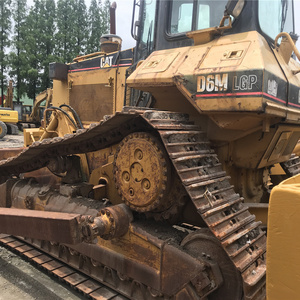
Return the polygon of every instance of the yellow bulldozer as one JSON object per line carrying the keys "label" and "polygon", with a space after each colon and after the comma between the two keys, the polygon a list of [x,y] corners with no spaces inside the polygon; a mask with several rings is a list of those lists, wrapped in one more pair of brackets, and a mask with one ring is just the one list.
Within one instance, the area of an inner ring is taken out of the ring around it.
{"label": "yellow bulldozer", "polygon": [[[295,44],[293,0],[262,1],[234,0],[225,1],[187,0],[152,1],[134,0],[131,32],[137,43],[134,49],[121,50],[121,39],[113,33],[102,37],[101,52],[78,57],[68,64],[54,63],[50,65],[50,75],[53,80],[52,106],[45,110],[43,125],[28,146],[16,156],[0,162],[1,189],[0,208],[0,232],[23,237],[18,243],[26,243],[70,266],[109,288],[118,299],[185,299],[255,300],[262,299],[299,299],[299,265],[297,234],[299,196],[297,175],[300,171],[300,159],[292,153],[300,136],[300,65],[296,61],[300,56]],[[117,299],[105,297],[103,287],[84,289],[72,280],[72,284],[94,299]],[[4,236],[0,241],[7,245],[13,243]],[[57,267],[55,274],[62,277],[62,271]]]}

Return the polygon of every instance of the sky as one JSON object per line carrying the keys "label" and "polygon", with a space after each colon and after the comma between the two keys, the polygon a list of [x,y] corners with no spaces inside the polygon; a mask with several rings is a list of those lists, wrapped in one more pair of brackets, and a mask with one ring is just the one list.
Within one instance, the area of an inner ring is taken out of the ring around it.
{"label": "sky", "polygon": [[115,1],[117,3],[116,16],[116,34],[122,38],[123,42],[122,49],[127,49],[135,46],[135,41],[131,36],[131,24],[132,18],[133,4],[133,0],[111,0],[111,2]]}

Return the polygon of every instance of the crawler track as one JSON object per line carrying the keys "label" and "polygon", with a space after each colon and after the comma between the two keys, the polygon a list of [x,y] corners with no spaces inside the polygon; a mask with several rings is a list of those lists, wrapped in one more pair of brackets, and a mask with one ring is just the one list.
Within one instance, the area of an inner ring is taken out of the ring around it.
{"label": "crawler track", "polygon": [[298,155],[292,154],[289,160],[285,162],[281,163],[281,165],[283,169],[289,177],[295,176],[296,175],[300,173],[300,159]]}
{"label": "crawler track", "polygon": [[127,108],[126,110],[99,124],[92,125],[89,129],[79,131],[75,134],[66,136],[62,138],[56,138],[35,143],[16,157],[0,162],[0,176],[6,177],[12,174],[16,175],[44,167],[51,157],[89,152],[101,149],[120,142],[125,136],[133,132],[147,131],[159,135],[178,174],[182,183],[201,217],[205,222],[241,275],[243,281],[244,299],[248,300],[265,299],[265,267],[266,236],[259,228],[260,222],[255,222],[255,216],[250,214],[241,197],[235,193],[229,182],[229,178],[222,169],[215,152],[210,148],[209,141],[199,127],[189,121],[188,115],[177,113],[148,110],[139,110],[132,108]]}
{"label": "crawler track", "polygon": [[8,235],[0,234],[0,245],[1,245],[23,257],[48,273],[56,277],[60,280],[69,285],[91,299],[100,300],[126,300],[128,299],[115,291],[79,272],[58,260],[48,255],[21,239]]}

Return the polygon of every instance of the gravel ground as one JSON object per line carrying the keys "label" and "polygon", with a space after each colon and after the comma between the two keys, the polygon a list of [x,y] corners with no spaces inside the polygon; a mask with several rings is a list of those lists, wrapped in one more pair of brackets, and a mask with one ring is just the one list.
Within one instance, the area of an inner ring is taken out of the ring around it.
{"label": "gravel ground", "polygon": [[21,133],[20,131],[18,135],[7,135],[2,139],[0,139],[0,148],[10,148],[23,147],[24,140],[22,131]]}
{"label": "gravel ground", "polygon": [[[27,262],[15,254],[0,246],[0,300],[31,300],[35,299],[42,300],[69,300],[86,299],[75,291],[71,290],[65,285],[57,281],[54,277],[50,276],[50,277]],[[8,148],[23,147],[23,135],[20,131],[19,135],[6,135],[0,142],[0,148]]]}
{"label": "gravel ground", "polygon": [[35,299],[42,300],[69,300],[86,299],[75,291],[69,290],[66,285],[63,285],[57,281],[54,277],[50,277],[44,273],[38,270],[29,263],[25,261],[15,254],[0,246],[0,300],[31,300]]}

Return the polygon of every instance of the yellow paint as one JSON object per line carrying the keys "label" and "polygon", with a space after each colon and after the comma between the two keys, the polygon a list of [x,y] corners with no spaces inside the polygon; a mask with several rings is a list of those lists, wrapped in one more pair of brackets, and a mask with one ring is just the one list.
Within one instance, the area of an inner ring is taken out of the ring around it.
{"label": "yellow paint", "polygon": [[300,175],[287,180],[275,187],[272,191],[269,206],[267,249],[267,300],[299,299],[300,291],[300,241],[299,237],[300,221]]}
{"label": "yellow paint", "polygon": [[39,140],[44,132],[44,130],[40,128],[31,128],[25,129],[25,127],[23,131],[24,139],[24,146],[27,147],[31,145],[34,142]]}
{"label": "yellow paint", "polygon": [[0,121],[7,123],[17,123],[18,121],[18,112],[13,110],[2,110],[0,107]]}
{"label": "yellow paint", "polygon": [[161,249],[150,240],[147,238],[147,234],[143,234],[136,232],[132,226],[129,227],[129,232],[120,238],[116,239],[108,240],[104,240],[98,237],[98,242],[101,247],[105,247],[130,259],[140,264],[142,261],[144,265],[154,269],[159,273],[161,266],[160,264],[161,260]]}

